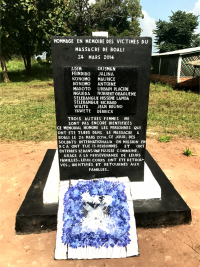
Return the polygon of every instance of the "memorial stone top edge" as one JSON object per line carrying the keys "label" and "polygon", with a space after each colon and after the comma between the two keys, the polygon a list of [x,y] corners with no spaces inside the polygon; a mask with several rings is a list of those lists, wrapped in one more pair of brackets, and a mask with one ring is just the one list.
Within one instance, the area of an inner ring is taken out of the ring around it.
{"label": "memorial stone top edge", "polygon": [[150,37],[103,37],[85,36],[63,37],[57,36],[59,37],[52,37],[51,41],[52,45],[52,55],[54,60],[53,63],[58,66],[77,66],[81,65],[82,66],[86,65],[95,66],[117,66],[129,66],[133,65],[142,66],[146,65],[148,69],[151,60],[151,56],[152,38]]}
{"label": "memorial stone top edge", "polygon": [[[81,45],[79,46],[85,45],[89,45],[87,46],[94,45],[99,45],[104,46],[102,45],[112,46],[113,44],[121,46],[141,47],[139,48],[150,46],[152,45],[152,38],[150,37],[115,37],[95,36],[53,36],[52,38],[51,36],[51,41],[52,45],[56,45],[60,44],[60,45],[64,44],[64,45],[68,44],[72,46],[75,45]],[[105,51],[103,52],[108,52],[106,51]],[[144,45],[142,46],[139,45]]]}
{"label": "memorial stone top edge", "polygon": [[90,39],[100,38],[109,39],[107,38],[112,39],[147,39],[152,40],[152,37],[146,36],[138,37],[122,36],[115,36],[113,37],[109,36],[108,38],[104,36],[53,36],[52,35],[51,40],[58,39],[87,39],[91,38]]}

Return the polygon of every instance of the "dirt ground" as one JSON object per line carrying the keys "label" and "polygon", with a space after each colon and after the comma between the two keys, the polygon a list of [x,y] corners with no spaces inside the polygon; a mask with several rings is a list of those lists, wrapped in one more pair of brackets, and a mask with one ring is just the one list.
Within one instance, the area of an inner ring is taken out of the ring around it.
{"label": "dirt ground", "polygon": [[[54,252],[56,231],[42,234],[21,235],[15,235],[15,216],[40,165],[47,149],[52,148],[56,148],[56,141],[35,143],[31,142],[19,142],[1,143],[1,175],[0,238],[1,242],[0,253],[0,266],[18,266],[22,267],[35,266],[45,266],[49,267],[53,266],[94,267],[106,267],[110,266],[135,267],[199,267],[200,243],[199,226],[200,194],[199,186],[200,148],[200,144],[194,141],[177,139],[168,143],[160,143],[155,139],[147,139],[147,148],[179,193],[189,206],[192,212],[192,221],[190,225],[182,225],[173,227],[154,229],[137,229],[140,253],[140,257],[135,257],[124,259],[81,260],[67,261],[54,261]],[[182,150],[189,146],[197,156],[187,157],[182,154]]]}

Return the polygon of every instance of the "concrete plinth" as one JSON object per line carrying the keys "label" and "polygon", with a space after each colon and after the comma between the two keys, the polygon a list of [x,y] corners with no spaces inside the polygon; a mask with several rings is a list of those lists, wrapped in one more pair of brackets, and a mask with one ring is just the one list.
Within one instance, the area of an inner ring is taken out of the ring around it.
{"label": "concrete plinth", "polygon": [[[159,184],[155,178],[154,177],[146,162],[145,161],[144,168],[144,182],[131,182],[131,190],[132,200],[138,200],[157,199],[161,199],[161,188]],[[49,172],[43,193],[43,203],[46,204],[58,203],[58,196],[60,177],[59,170],[58,153],[57,149]]]}
{"label": "concrete plinth", "polygon": [[[191,220],[191,210],[176,190],[146,149],[145,161],[150,171],[161,189],[161,198],[153,199],[133,200],[135,213],[136,225],[138,227],[159,227],[183,224],[188,224]],[[16,224],[15,226],[16,234],[26,234],[46,232],[56,230],[58,203],[46,204],[43,203],[43,193],[47,178],[50,171],[56,150],[50,148],[47,152],[39,169],[16,216]],[[148,190],[151,191],[151,183],[149,186]]]}

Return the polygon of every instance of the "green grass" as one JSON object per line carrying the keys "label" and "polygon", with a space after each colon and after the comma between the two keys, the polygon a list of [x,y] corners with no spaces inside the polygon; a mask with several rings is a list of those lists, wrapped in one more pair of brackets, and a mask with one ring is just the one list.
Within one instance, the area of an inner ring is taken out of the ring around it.
{"label": "green grass", "polygon": [[34,85],[27,83],[24,85],[16,85],[14,86],[11,84],[1,88],[2,89],[1,98],[1,132],[0,136],[2,140],[22,140],[26,141],[35,140],[33,141],[51,140],[56,139],[56,130],[55,109],[53,87],[48,85],[47,82],[41,82]]}
{"label": "green grass", "polygon": [[183,149],[183,154],[187,156],[188,157],[193,156],[197,156],[195,153],[194,155],[192,151],[189,147],[187,148],[184,150]]}
{"label": "green grass", "polygon": [[159,83],[155,84],[151,84],[150,89],[149,105],[148,114],[148,123],[147,127],[148,131],[155,132],[160,135],[170,135],[171,137],[178,136],[183,138],[188,137],[194,139],[199,139],[199,127],[200,129],[199,117],[200,113],[199,112],[199,94],[189,91],[174,90],[171,86],[167,85],[163,85]]}
{"label": "green grass", "polygon": [[[9,77],[11,83],[1,83],[1,98],[0,102],[1,114],[0,123],[1,129],[0,136],[1,140],[8,141],[12,140],[29,141],[33,141],[52,140],[56,139],[56,123],[55,112],[54,93],[52,75],[52,64],[40,63],[33,59],[32,77],[27,77],[25,73],[23,62],[14,60],[16,61],[11,61],[7,64]],[[188,91],[189,92],[173,90],[168,84],[166,86],[159,84],[151,84],[150,91],[148,118],[148,131],[156,133],[159,137],[168,136],[172,138],[176,136],[186,138],[198,139],[199,135],[199,98],[198,94]]]}
{"label": "green grass", "polygon": [[[42,81],[52,81],[52,64],[44,61],[41,61],[39,64],[38,61],[34,59],[32,59],[32,75],[27,77],[26,72],[24,66],[24,62],[21,60],[13,59],[6,63],[7,68],[9,77],[9,79],[12,83],[16,83],[17,86],[19,82],[21,85],[22,83],[27,82],[34,84],[35,82]],[[1,82],[2,80],[2,71],[1,73]]]}
{"label": "green grass", "polygon": [[0,138],[5,141],[15,140],[26,141],[32,141],[52,140],[56,139],[56,125],[55,112],[54,93],[52,75],[52,68],[50,64],[43,64],[39,63],[34,59],[32,63],[32,77],[27,77],[25,73],[23,62],[14,60],[16,61],[10,61],[7,65],[9,77],[11,83],[1,83],[1,98],[0,102],[1,114],[1,118],[0,122],[1,127]]}
{"label": "green grass", "polygon": [[165,135],[163,136],[159,136],[158,141],[161,142],[170,142],[171,138],[171,136]]}

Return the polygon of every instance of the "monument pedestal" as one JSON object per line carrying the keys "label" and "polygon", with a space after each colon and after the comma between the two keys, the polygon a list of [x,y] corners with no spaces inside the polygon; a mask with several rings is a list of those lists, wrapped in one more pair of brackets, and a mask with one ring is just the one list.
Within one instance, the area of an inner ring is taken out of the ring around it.
{"label": "monument pedestal", "polygon": [[[148,228],[169,226],[189,223],[191,220],[191,210],[179,194],[163,172],[146,149],[145,156],[145,161],[147,165],[161,189],[162,194],[160,199],[133,200],[135,213],[136,225],[138,227]],[[48,175],[50,171],[56,150],[54,149],[48,149],[39,169],[16,216],[16,224],[15,226],[16,234],[26,234],[47,232],[56,230],[58,203],[46,204],[43,203],[43,193]],[[148,191],[152,192],[151,186],[149,186]]]}
{"label": "monument pedestal", "polygon": [[[138,200],[157,199],[161,199],[161,188],[159,184],[153,175],[147,164],[145,162],[144,167],[144,181],[142,182],[131,182],[131,190],[132,200]],[[50,169],[44,189],[43,194],[43,203],[45,204],[49,204],[58,203],[59,195],[59,187],[60,179],[59,168],[58,155],[58,151],[57,149]]]}

